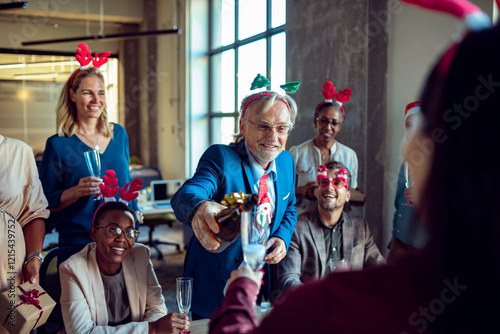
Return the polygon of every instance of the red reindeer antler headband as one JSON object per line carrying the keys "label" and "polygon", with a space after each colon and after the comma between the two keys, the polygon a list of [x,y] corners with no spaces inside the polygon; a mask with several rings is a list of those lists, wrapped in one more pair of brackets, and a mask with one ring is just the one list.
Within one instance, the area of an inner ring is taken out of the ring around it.
{"label": "red reindeer antler headband", "polygon": [[118,181],[115,177],[115,171],[111,170],[107,170],[105,174],[102,178],[104,183],[101,183],[99,186],[103,195],[104,195],[105,201],[106,202],[111,201],[115,201],[115,197],[118,193],[120,188],[117,185]]}
{"label": "red reindeer antler headband", "polygon": [[126,183],[125,187],[121,188],[120,193],[121,199],[120,197],[120,202],[122,202],[125,204],[137,198],[139,194],[138,193],[137,191],[141,190],[141,186],[143,183],[143,181],[139,179],[133,179],[131,183]]}
{"label": "red reindeer antler headband", "polygon": [[105,174],[102,178],[104,182],[99,185],[100,189],[104,196],[105,202],[98,207],[94,214],[93,223],[95,226],[95,218],[97,213],[106,203],[116,201],[115,197],[120,191],[120,197],[119,202],[124,203],[126,206],[131,201],[138,197],[138,192],[141,188],[143,181],[139,179],[133,179],[132,182],[128,183],[121,189],[117,186],[118,182],[115,171],[111,170],[107,170]]}
{"label": "red reindeer antler headband", "polygon": [[323,87],[322,93],[325,99],[325,101],[321,103],[317,106],[316,111],[318,111],[324,104],[329,103],[333,103],[334,98],[340,106],[343,113],[343,120],[345,117],[345,111],[342,104],[349,100],[350,100],[352,94],[352,90],[348,88],[342,90],[338,93],[335,93],[335,88],[332,82],[326,81]]}
{"label": "red reindeer antler headband", "polygon": [[72,86],[73,80],[77,73],[81,70],[87,69],[90,65],[91,61],[94,67],[99,68],[107,62],[108,58],[111,54],[110,52],[95,53],[95,57],[92,57],[92,52],[88,49],[88,45],[84,43],[81,43],[77,46],[79,47],[76,51],[77,54],[75,56],[76,60],[80,63],[80,68],[75,71],[72,75],[70,79],[70,89]]}

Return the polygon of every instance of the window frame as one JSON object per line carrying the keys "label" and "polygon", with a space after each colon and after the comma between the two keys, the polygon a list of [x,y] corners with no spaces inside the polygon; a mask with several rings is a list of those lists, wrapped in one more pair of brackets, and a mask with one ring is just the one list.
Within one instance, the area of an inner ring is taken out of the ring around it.
{"label": "window frame", "polygon": [[[238,68],[239,48],[262,39],[266,39],[266,77],[272,82],[271,73],[271,51],[272,37],[285,32],[286,22],[282,25],[272,28],[272,0],[266,0],[266,30],[260,33],[241,40],[238,39],[239,31],[239,19],[238,15],[239,9],[239,0],[234,0],[235,4],[234,9],[234,18],[235,22],[234,27],[234,42],[230,44],[213,48],[213,25],[214,21],[213,4],[214,0],[210,0],[209,5],[209,9],[208,56],[208,106],[208,139],[209,145],[216,144],[212,140],[214,133],[212,122],[215,118],[234,117],[234,128],[236,131],[238,124],[239,111],[238,90],[239,85],[238,76]],[[214,90],[211,84],[213,76],[213,64],[212,59],[231,49],[234,49],[234,71],[235,75],[234,94],[235,98],[234,105],[234,112],[230,113],[226,112],[212,110]]]}

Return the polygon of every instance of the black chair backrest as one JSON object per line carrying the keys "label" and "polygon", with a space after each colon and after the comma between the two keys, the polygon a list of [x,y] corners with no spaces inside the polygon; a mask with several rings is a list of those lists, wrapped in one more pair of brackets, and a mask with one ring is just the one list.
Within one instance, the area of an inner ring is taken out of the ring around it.
{"label": "black chair backrest", "polygon": [[131,176],[133,179],[138,178],[142,180],[143,182],[143,186],[142,184],[143,189],[149,187],[151,182],[151,181],[158,180],[163,180],[161,172],[158,168],[154,167],[140,167],[138,168],[133,168],[130,172]]}
{"label": "black chair backrest", "polygon": [[69,257],[83,249],[84,245],[78,245],[74,246],[62,247],[52,249],[45,257],[44,261],[41,266],[39,275],[40,279],[40,285],[51,297],[57,303],[55,307],[44,325],[40,326],[36,331],[37,334],[56,333],[64,327],[60,303],[61,291],[61,287],[59,273],[58,269],[60,264],[69,258]]}

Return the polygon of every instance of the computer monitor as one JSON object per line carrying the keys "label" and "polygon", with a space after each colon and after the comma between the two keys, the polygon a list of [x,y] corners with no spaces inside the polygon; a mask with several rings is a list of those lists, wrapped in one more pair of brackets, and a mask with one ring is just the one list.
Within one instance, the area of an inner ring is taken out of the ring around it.
{"label": "computer monitor", "polygon": [[156,180],[150,182],[151,190],[151,201],[153,206],[158,207],[165,207],[170,205],[170,201],[175,193],[181,186],[183,182],[182,180]]}

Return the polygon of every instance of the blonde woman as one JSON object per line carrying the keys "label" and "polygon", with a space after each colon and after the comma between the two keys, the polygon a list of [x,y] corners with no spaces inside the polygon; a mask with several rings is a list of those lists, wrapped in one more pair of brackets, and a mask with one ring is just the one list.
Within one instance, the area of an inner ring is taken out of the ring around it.
{"label": "blonde woman", "polygon": [[[40,176],[51,214],[47,223],[47,233],[57,227],[59,234],[59,246],[79,245],[83,246],[91,242],[89,232],[93,215],[102,201],[92,199],[99,191],[100,178],[91,175],[84,158],[84,152],[96,149],[99,153],[102,172],[109,169],[115,170],[120,187],[131,181],[129,170],[129,152],[128,135],[121,125],[108,122],[104,78],[97,67],[76,70],[67,81],[62,90],[57,108],[57,133],[47,140],[41,167]],[[136,199],[129,204],[134,211],[138,220],[142,220]]]}

